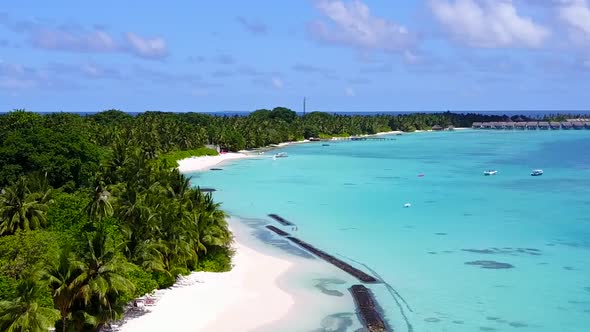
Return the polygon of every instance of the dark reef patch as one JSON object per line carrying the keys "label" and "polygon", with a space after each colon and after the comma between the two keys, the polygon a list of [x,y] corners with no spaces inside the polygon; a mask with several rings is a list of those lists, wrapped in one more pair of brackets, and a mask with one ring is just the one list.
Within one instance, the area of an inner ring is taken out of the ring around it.
{"label": "dark reef patch", "polygon": [[311,332],[347,332],[353,324],[353,313],[337,313],[324,317],[320,324],[320,328],[312,330]]}
{"label": "dark reef patch", "polygon": [[493,248],[479,249],[461,249],[462,251],[480,254],[504,254],[516,256],[522,254],[526,255],[539,256],[541,255],[541,250],[533,248],[517,248],[507,247],[501,248],[491,247]]}
{"label": "dark reef patch", "polygon": [[224,169],[218,168],[210,168],[211,171],[220,171]]}
{"label": "dark reef patch", "polygon": [[585,290],[589,292],[590,292],[590,287],[584,287],[584,291]]}
{"label": "dark reef patch", "polygon": [[575,269],[575,268],[570,266],[564,266],[563,269],[570,271],[576,270]]}
{"label": "dark reef patch", "polygon": [[508,263],[499,262],[495,261],[483,260],[479,260],[477,261],[465,262],[466,265],[470,265],[479,266],[484,269],[507,269],[514,268],[514,266]]}
{"label": "dark reef patch", "polygon": [[500,319],[499,317],[488,316],[487,318],[486,316],[486,319],[492,321],[496,321]]}
{"label": "dark reef patch", "polygon": [[437,232],[439,233],[435,233],[435,235],[443,236],[447,235],[447,233],[441,232]]}
{"label": "dark reef patch", "polygon": [[528,327],[528,324],[521,322],[516,321],[515,322],[511,322],[508,324],[512,327],[519,328],[525,327]]}
{"label": "dark reef patch", "polygon": [[353,183],[345,183],[342,185],[347,186],[354,186],[357,184]]}
{"label": "dark reef patch", "polygon": [[478,328],[480,329],[478,330],[483,331],[494,331],[498,330],[495,328],[482,326]]}
{"label": "dark reef patch", "polygon": [[432,254],[433,255],[437,254],[437,252],[431,251],[429,252],[428,253],[428,254]]}
{"label": "dark reef patch", "polygon": [[463,322],[465,321],[460,320],[453,320],[452,323],[460,325],[465,323]]}
{"label": "dark reef patch", "polygon": [[330,285],[340,285],[345,284],[345,281],[338,279],[324,278],[326,279],[316,279],[317,283],[315,286],[315,288],[319,289],[322,293],[331,296],[341,297],[345,295],[344,294],[338,290],[330,289],[329,288]]}
{"label": "dark reef patch", "polygon": [[436,323],[441,321],[441,319],[434,317],[428,317],[430,318],[425,318],[424,321],[431,323]]}

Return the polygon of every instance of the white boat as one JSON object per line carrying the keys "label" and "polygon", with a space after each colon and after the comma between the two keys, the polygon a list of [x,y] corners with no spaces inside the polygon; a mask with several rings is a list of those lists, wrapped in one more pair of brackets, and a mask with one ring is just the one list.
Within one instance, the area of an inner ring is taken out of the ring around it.
{"label": "white boat", "polygon": [[274,155],[276,156],[273,157],[278,158],[283,158],[288,157],[287,153],[283,152],[280,152]]}
{"label": "white boat", "polygon": [[492,175],[496,175],[497,174],[497,170],[486,170],[485,172],[484,170],[484,175],[488,176]]}
{"label": "white boat", "polygon": [[532,176],[539,176],[543,175],[543,170],[539,169],[535,169],[537,170],[532,170],[531,175]]}

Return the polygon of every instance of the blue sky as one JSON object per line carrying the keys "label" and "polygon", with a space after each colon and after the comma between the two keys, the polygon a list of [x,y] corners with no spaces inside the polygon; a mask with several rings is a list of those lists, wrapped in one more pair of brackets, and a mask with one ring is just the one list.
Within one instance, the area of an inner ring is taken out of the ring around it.
{"label": "blue sky", "polygon": [[108,0],[97,2],[55,0],[49,1],[20,0],[6,4],[0,9],[0,112],[22,107],[34,111],[97,111],[114,108],[132,112],[150,110],[173,111],[249,111],[265,107],[284,106],[299,110],[304,96],[308,98],[308,110],[337,111],[552,110],[587,110],[590,84],[590,1],[582,0],[341,0],[157,1],[130,2]]}

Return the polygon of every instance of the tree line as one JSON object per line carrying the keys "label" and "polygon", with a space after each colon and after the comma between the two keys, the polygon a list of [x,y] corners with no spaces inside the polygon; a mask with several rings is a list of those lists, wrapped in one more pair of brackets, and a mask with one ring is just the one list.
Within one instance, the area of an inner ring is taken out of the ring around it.
{"label": "tree line", "polygon": [[231,152],[306,138],[367,134],[395,130],[409,131],[430,129],[433,125],[466,127],[477,121],[502,121],[503,117],[477,114],[431,113],[374,116],[342,115],[314,112],[301,116],[284,107],[254,111],[246,116],[217,116],[195,113],[147,112],[133,116],[115,109],[85,116],[67,113],[39,114],[18,110],[0,115],[0,331],[46,331],[51,326],[60,331],[94,331],[121,317],[128,301],[154,289],[172,286],[176,277],[195,270],[224,271],[230,269],[232,236],[227,226],[224,213],[210,193],[204,194],[175,169],[175,160],[189,153],[216,154],[203,146],[213,144]]}

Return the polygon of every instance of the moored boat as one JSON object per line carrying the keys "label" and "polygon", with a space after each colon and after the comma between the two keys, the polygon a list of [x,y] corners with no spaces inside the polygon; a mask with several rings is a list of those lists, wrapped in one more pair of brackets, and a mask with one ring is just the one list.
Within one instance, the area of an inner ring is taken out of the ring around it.
{"label": "moored boat", "polygon": [[486,170],[485,172],[484,170],[484,175],[488,176],[492,175],[496,175],[497,174],[497,170]]}
{"label": "moored boat", "polygon": [[535,169],[537,170],[532,170],[531,175],[532,176],[539,176],[543,175],[543,170],[539,169]]}
{"label": "moored boat", "polygon": [[287,153],[283,152],[280,152],[274,155],[276,156],[273,157],[278,158],[283,158],[288,157]]}

